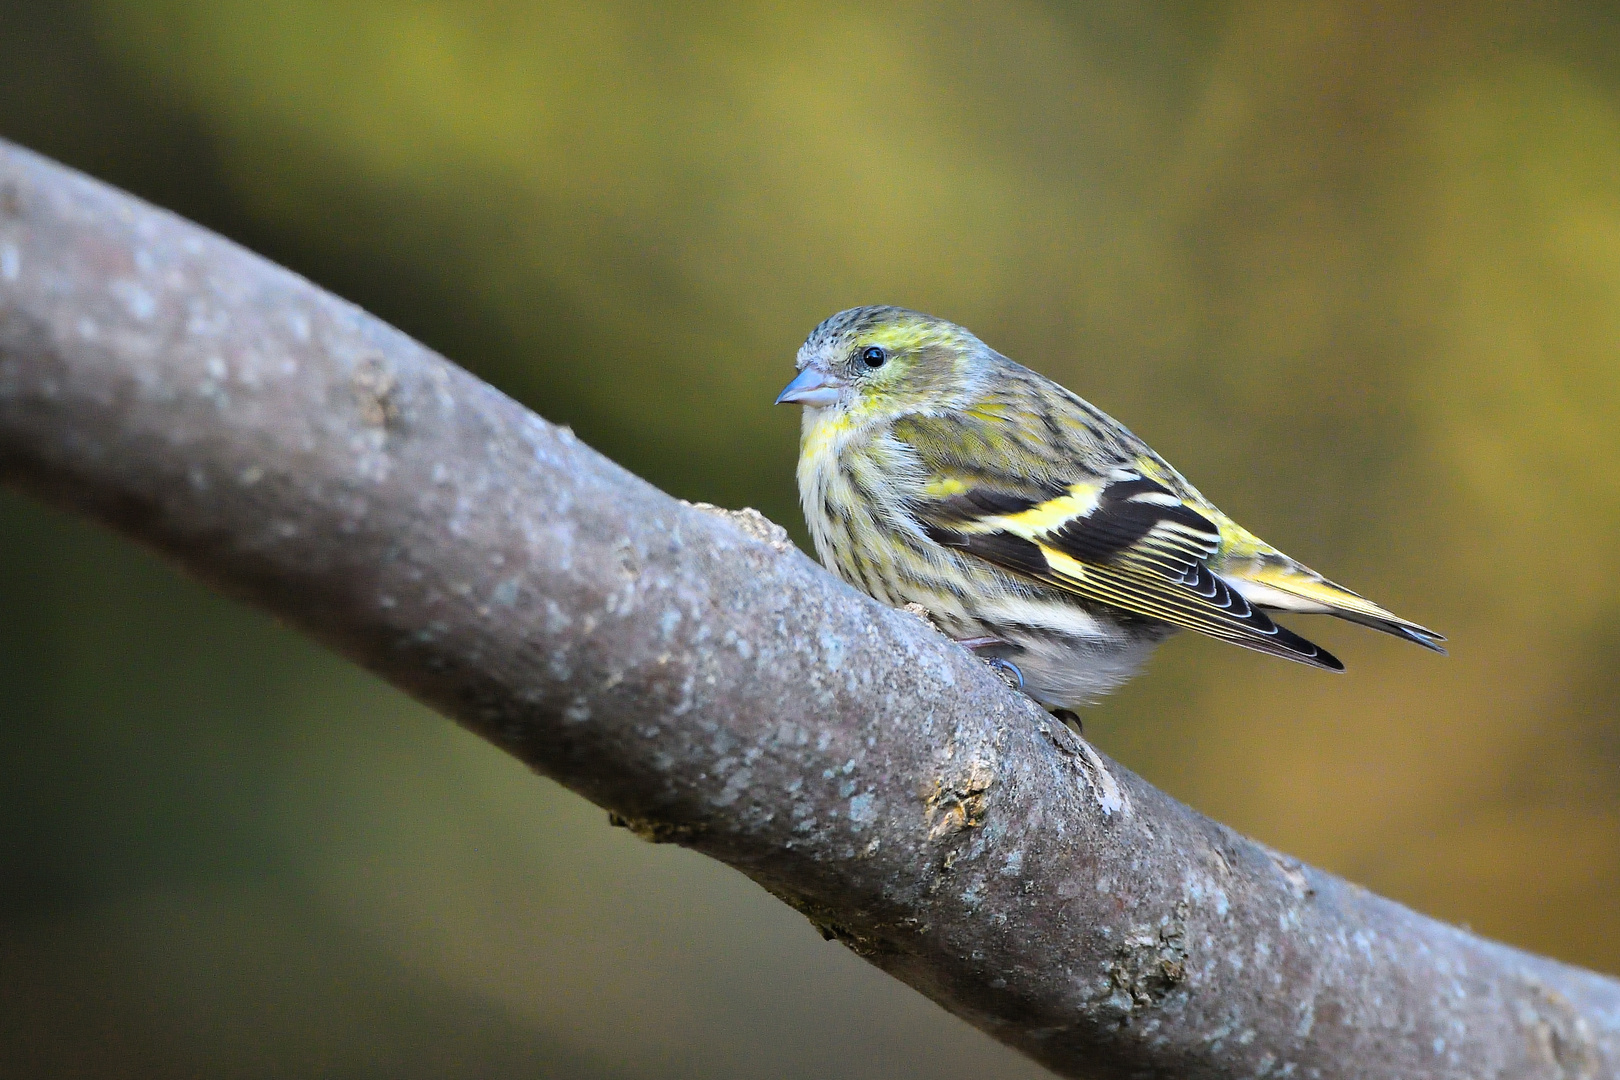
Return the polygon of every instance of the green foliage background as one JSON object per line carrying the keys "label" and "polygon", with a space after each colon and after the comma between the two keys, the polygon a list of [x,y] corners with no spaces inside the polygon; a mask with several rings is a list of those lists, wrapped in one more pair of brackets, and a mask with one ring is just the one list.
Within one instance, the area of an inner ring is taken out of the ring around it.
{"label": "green foliage background", "polygon": [[[1189,637],[1170,643],[1145,677],[1086,718],[1101,745],[1177,796],[1256,837],[1430,912],[1502,939],[1605,970],[1620,971],[1620,559],[1620,18],[1609,3],[1186,2],[821,4],[443,0],[5,0],[0,3],[0,132],[213,226],[389,318],[679,496],[760,508],[802,535],[792,485],[798,417],[769,404],[803,335],[825,314],[856,303],[899,302],[963,321],[996,347],[1055,376],[1131,424],[1232,514],[1286,550],[1453,639],[1446,661],[1350,626],[1302,625],[1351,665],[1339,679]],[[847,954],[739,876],[682,851],[638,844],[595,810],[260,616],[237,609],[91,528],[4,495],[0,521],[0,1076],[1014,1077],[1037,1070]]]}

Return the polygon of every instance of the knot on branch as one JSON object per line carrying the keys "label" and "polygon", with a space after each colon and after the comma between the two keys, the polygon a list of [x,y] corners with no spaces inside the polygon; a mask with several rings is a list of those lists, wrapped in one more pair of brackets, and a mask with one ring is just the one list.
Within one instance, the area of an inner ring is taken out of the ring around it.
{"label": "knot on branch", "polygon": [[369,427],[386,429],[399,419],[399,407],[395,399],[396,379],[380,356],[366,356],[356,365],[351,380],[362,421]]}
{"label": "knot on branch", "polygon": [[1189,954],[1185,946],[1185,907],[1180,906],[1159,928],[1135,927],[1116,949],[1115,957],[1106,967],[1111,990],[1103,1006],[1119,1014],[1122,1024],[1134,1015],[1160,1002],[1186,980]]}
{"label": "knot on branch", "polygon": [[1594,1080],[1603,1074],[1594,1032],[1591,1026],[1566,997],[1537,979],[1526,976],[1524,980],[1529,1000],[1520,1001],[1517,1018],[1525,1028],[1535,1055],[1542,1062],[1558,1071],[1553,1074],[1561,1080]]}
{"label": "knot on branch", "polygon": [[737,510],[731,510],[703,502],[686,502],[692,508],[726,518],[751,538],[765,543],[778,552],[784,553],[793,549],[793,545],[785,528],[767,518],[754,508],[748,507]]}
{"label": "knot on branch", "polygon": [[926,800],[926,812],[930,827],[928,840],[937,842],[955,834],[982,824],[987,809],[987,793],[996,776],[993,763],[975,755],[958,776],[937,778],[933,791]]}
{"label": "knot on branch", "polygon": [[625,829],[646,842],[657,844],[672,843],[688,847],[705,830],[699,825],[666,822],[653,819],[627,816],[609,811],[608,820],[610,826]]}

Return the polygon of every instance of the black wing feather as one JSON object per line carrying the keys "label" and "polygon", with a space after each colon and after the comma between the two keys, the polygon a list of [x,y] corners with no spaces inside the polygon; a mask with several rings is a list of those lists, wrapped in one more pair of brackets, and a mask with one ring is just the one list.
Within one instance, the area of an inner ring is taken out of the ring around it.
{"label": "black wing feather", "polygon": [[[1343,671],[1343,665],[1327,651],[1272,621],[1209,569],[1205,562],[1221,541],[1218,527],[1158,482],[1132,474],[1103,487],[1091,511],[1069,518],[1059,526],[1022,536],[1009,528],[974,528],[975,523],[994,518],[1016,522],[1016,516],[1069,493],[1069,488],[1052,485],[1045,499],[980,486],[944,499],[913,504],[911,510],[931,540],[1079,596],[1195,630],[1256,650],[1330,670]],[[1079,574],[1060,572],[1046,554],[1050,551],[1084,565]]]}

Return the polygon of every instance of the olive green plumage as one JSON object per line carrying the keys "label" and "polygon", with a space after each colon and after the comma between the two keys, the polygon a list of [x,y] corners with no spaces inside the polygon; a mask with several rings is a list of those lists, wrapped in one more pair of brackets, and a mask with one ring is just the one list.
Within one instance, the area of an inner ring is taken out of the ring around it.
{"label": "olive green plumage", "polygon": [[958,325],[898,307],[863,307],[835,314],[815,329],[798,352],[799,374],[778,400],[805,405],[798,482],[806,518],[821,561],[846,581],[888,604],[919,603],[947,633],[1017,666],[1027,692],[1051,708],[1074,708],[1128,679],[1157,643],[1181,626],[1256,650],[1332,670],[1343,670],[1334,656],[1270,620],[1265,610],[1334,614],[1441,651],[1441,637],[1325,579],[1233,523],[1153,451],[1113,419],[1058,384],[1000,355]]}

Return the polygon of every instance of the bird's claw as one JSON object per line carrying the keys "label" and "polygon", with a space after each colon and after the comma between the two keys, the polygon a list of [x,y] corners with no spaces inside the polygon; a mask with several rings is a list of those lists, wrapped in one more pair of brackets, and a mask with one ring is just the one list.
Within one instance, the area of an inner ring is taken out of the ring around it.
{"label": "bird's claw", "polygon": [[1024,677],[1016,664],[1009,660],[999,657],[984,657],[984,661],[989,666],[1012,688],[1020,692],[1024,690]]}
{"label": "bird's claw", "polygon": [[990,654],[988,650],[1013,648],[1012,644],[1003,639],[992,636],[955,639],[959,644],[973,652],[999,675],[1011,688],[1023,692],[1025,684],[1023,676],[1016,664],[1003,657]]}

